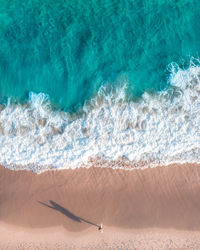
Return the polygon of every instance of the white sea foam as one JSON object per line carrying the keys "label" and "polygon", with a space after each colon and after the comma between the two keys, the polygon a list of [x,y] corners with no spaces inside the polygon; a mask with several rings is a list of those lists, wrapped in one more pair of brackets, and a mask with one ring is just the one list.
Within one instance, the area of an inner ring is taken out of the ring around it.
{"label": "white sea foam", "polygon": [[[200,67],[192,65],[186,70],[182,70],[172,63],[169,67],[171,72],[169,80],[171,87],[157,95],[150,95],[145,93],[139,102],[125,102],[126,82],[121,80],[121,85],[114,90],[103,87],[99,90],[98,96],[93,99],[90,104],[84,106],[82,115],[72,118],[69,114],[52,110],[48,96],[41,94],[30,93],[29,100],[26,105],[8,103],[0,112],[0,164],[12,169],[30,169],[38,173],[51,168],[61,169],[66,168],[76,168],[82,166],[90,166],[88,159],[92,158],[104,159],[108,161],[117,160],[122,156],[131,162],[133,167],[142,161],[144,163],[140,167],[167,165],[173,163],[200,163]],[[120,168],[116,161],[113,167]]]}

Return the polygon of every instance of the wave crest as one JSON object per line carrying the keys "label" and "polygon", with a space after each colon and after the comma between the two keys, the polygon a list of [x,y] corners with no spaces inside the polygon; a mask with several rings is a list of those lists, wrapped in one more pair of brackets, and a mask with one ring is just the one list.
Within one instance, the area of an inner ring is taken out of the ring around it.
{"label": "wave crest", "polygon": [[0,112],[0,163],[8,168],[17,169],[30,169],[38,173],[51,168],[76,168],[82,166],[89,166],[94,163],[91,159],[114,161],[113,168],[126,168],[126,164],[119,164],[119,159],[125,159],[130,162],[132,167],[141,167],[164,165],[175,163],[200,163],[200,68],[193,64],[186,70],[180,69],[176,64],[171,64],[169,68],[171,73],[169,79],[170,87],[156,95],[144,94],[139,102],[127,102],[126,95],[128,83],[125,78],[119,80],[118,88],[113,89],[108,85],[100,88],[97,96],[84,106],[82,115],[75,117],[62,111],[53,110],[48,96],[42,93],[38,94],[30,92],[29,100],[25,105],[8,103]]}

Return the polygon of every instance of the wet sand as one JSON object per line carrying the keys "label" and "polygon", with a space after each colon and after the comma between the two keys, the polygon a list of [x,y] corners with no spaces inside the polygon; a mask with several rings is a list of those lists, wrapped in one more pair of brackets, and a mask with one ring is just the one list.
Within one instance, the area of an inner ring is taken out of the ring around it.
{"label": "wet sand", "polygon": [[[70,170],[50,171],[38,175],[28,171],[12,171],[0,166],[0,247],[6,248],[10,244],[15,247],[21,244],[33,244],[29,248],[35,249],[34,243],[40,244],[41,250],[49,243],[48,249],[60,243],[60,249],[66,249],[70,246],[77,248],[85,246],[97,246],[105,248],[115,246],[112,244],[128,244],[122,246],[139,248],[148,244],[148,248],[158,243],[157,247],[165,249],[167,244],[172,247],[178,246],[183,247],[200,246],[200,166],[195,164],[187,164],[179,166],[158,167],[151,169],[126,171],[103,168],[95,168]],[[99,233],[98,226],[103,222],[103,233]],[[136,246],[136,242],[142,243]]]}

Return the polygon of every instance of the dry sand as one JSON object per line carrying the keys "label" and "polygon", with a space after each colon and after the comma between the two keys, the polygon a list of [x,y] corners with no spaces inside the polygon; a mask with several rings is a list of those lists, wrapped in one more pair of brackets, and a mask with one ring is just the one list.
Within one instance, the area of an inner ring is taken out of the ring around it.
{"label": "dry sand", "polygon": [[[12,171],[0,166],[0,249],[80,249],[106,249],[110,248],[147,249],[200,249],[200,165],[189,165],[161,167],[151,169],[127,171],[121,170],[113,170],[105,168],[97,168],[53,171],[49,171],[39,175],[25,171]],[[103,223],[103,234],[98,231],[99,223]]]}

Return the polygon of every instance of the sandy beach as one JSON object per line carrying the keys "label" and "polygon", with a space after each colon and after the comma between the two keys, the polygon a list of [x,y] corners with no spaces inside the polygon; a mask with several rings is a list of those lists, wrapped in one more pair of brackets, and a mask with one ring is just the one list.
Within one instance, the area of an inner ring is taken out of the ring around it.
{"label": "sandy beach", "polygon": [[[190,249],[200,249],[200,201],[199,197],[200,189],[200,166],[195,164],[186,164],[179,166],[173,165],[166,167],[149,168],[144,170],[136,170],[128,171],[103,168],[95,168],[70,170],[48,171],[39,175],[29,171],[12,171],[0,166],[0,249],[56,249],[101,249],[116,248],[141,249]],[[103,223],[103,232],[98,231],[98,226]]]}

